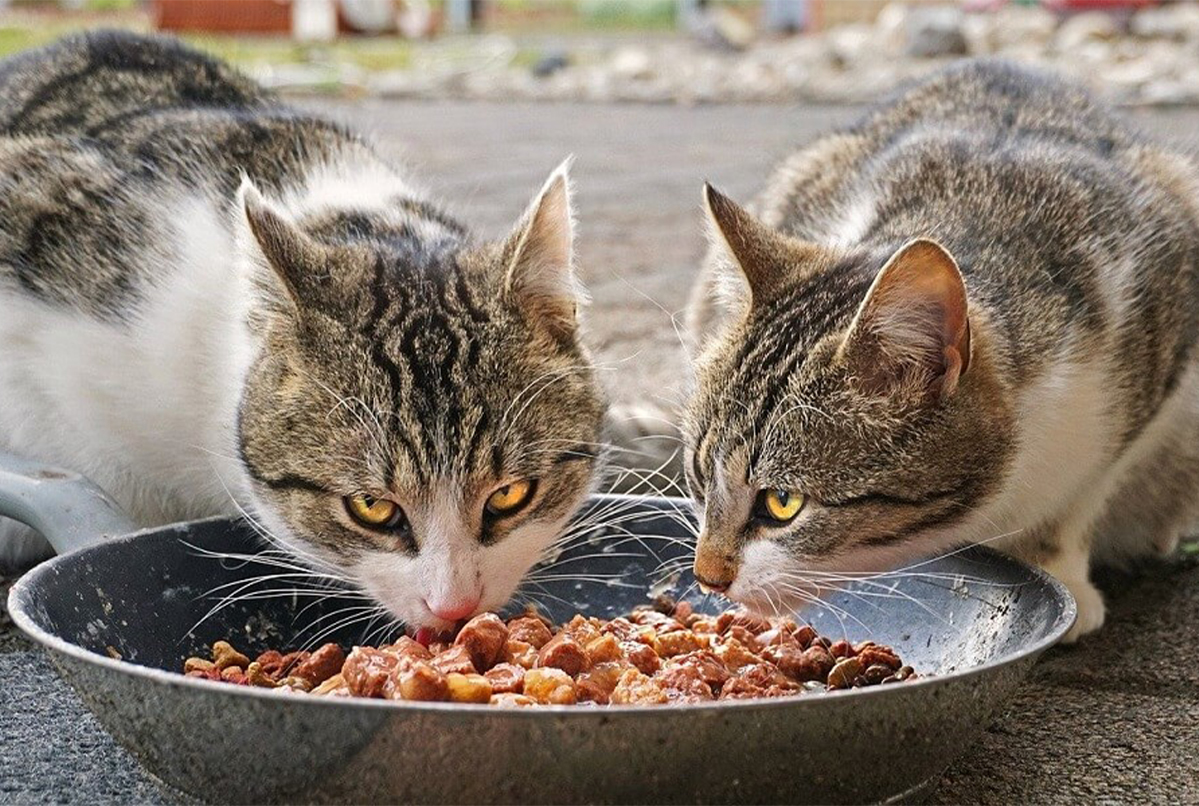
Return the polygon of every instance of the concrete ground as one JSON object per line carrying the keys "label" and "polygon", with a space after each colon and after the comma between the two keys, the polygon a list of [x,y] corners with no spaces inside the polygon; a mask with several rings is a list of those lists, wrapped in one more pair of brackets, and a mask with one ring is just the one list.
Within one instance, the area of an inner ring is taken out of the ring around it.
{"label": "concrete ground", "polygon": [[[796,144],[857,114],[846,108],[500,105],[465,103],[322,103],[316,106],[374,134],[387,150],[406,159],[434,191],[486,235],[498,235],[517,215],[548,173],[564,156],[575,154],[582,274],[595,300],[588,311],[589,333],[616,401],[655,395],[668,399],[681,391],[683,361],[670,315],[681,310],[703,248],[699,210],[700,180],[707,178],[742,200],[756,190],[772,164]],[[1102,581],[1110,599],[1109,624],[1076,648],[1052,650],[980,740],[950,767],[932,798],[932,803],[1103,802],[1199,803],[1199,562],[1184,561]],[[102,732],[34,650],[0,620],[0,802],[170,801]],[[1148,130],[1199,145],[1199,110],[1168,110],[1138,115]]]}

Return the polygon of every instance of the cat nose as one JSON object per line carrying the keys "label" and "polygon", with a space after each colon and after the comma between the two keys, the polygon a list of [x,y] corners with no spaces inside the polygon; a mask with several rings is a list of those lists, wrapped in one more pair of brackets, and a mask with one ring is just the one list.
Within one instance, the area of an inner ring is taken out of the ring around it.
{"label": "cat nose", "polygon": [[457,621],[473,615],[478,609],[481,599],[480,594],[474,594],[468,598],[430,601],[426,600],[426,604],[435,617],[448,621]]}

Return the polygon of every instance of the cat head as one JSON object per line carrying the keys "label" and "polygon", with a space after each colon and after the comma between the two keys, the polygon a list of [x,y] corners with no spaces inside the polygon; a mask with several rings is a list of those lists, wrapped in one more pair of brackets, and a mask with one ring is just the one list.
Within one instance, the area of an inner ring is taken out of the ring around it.
{"label": "cat head", "polygon": [[573,222],[566,166],[553,174],[509,236],[499,242],[474,244],[459,225],[425,204],[402,199],[382,210],[312,214],[293,220],[244,184],[238,204],[239,249],[258,285],[259,306],[250,319],[263,345],[248,375],[240,411],[239,447],[260,519],[288,548],[317,566],[358,585],[409,626],[449,627],[455,620],[504,605],[594,485],[604,403],[587,354],[577,339],[579,294],[573,272]]}
{"label": "cat head", "polygon": [[998,486],[1012,448],[1012,421],[1000,375],[989,354],[980,315],[971,307],[961,273],[950,252],[932,240],[917,239],[873,249],[835,249],[804,242],[772,230],[715,190],[704,188],[715,254],[732,274],[729,323],[702,349],[697,365],[697,388],[684,422],[687,482],[704,516],[695,563],[696,576],[709,587],[760,610],[793,609],[839,572],[883,570],[954,542],[954,525]]}

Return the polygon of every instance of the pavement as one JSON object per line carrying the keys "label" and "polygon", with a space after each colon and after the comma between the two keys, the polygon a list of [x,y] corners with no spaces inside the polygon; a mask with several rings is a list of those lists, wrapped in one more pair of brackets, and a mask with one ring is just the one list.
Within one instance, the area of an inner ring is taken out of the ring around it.
{"label": "pavement", "polygon": [[[371,133],[484,235],[500,235],[558,162],[575,154],[582,276],[593,294],[586,325],[615,401],[653,396],[669,400],[683,392],[684,364],[671,316],[681,311],[703,249],[699,207],[700,182],[706,177],[740,200],[753,194],[774,162],[811,136],[853,118],[857,110],[844,107],[730,106],[705,107],[539,104],[368,102],[319,104],[318,108]],[[930,803],[1199,803],[1199,562],[1194,557],[1101,578],[1110,605],[1107,626],[1075,647],[1052,649],[972,748],[951,765]],[[0,614],[0,803],[179,802],[179,793],[165,792],[99,729],[71,691],[57,680],[45,659]],[[1199,108],[1135,113],[1147,130],[1199,146]]]}

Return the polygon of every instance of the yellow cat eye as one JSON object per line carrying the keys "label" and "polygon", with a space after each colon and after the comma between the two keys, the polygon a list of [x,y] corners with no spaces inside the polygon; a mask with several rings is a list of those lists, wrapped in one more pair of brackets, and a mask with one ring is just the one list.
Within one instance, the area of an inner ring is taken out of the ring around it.
{"label": "yellow cat eye", "polygon": [[488,498],[485,507],[486,511],[492,515],[505,515],[513,513],[530,500],[534,489],[534,483],[530,480],[517,480],[496,489]]}
{"label": "yellow cat eye", "polygon": [[803,507],[806,498],[800,493],[793,491],[778,489],[766,489],[760,493],[761,508],[769,518],[780,523],[786,523],[795,518]]}
{"label": "yellow cat eye", "polygon": [[399,523],[403,516],[401,508],[393,502],[385,499],[378,499],[366,494],[348,496],[344,499],[346,508],[351,517],[359,523],[369,528],[377,529],[393,527]]}

